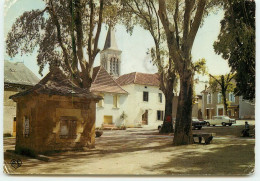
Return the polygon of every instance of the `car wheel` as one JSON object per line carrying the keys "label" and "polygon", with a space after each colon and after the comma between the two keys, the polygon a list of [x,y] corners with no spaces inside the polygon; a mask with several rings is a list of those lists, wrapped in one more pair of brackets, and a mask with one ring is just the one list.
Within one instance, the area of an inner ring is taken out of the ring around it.
{"label": "car wheel", "polygon": [[222,126],[226,126],[226,122],[225,124],[223,121]]}
{"label": "car wheel", "polygon": [[229,126],[232,126],[232,123],[230,123]]}
{"label": "car wheel", "polygon": [[213,126],[215,126],[214,124]]}
{"label": "car wheel", "polygon": [[198,130],[201,130],[202,127],[198,127]]}
{"label": "car wheel", "polygon": [[210,126],[210,123],[208,122],[205,124],[208,126]]}

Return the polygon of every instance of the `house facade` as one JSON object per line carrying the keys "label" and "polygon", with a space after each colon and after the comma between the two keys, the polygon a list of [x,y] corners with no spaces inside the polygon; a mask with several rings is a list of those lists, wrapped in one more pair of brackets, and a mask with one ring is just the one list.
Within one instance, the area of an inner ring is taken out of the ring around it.
{"label": "house facade", "polygon": [[127,117],[125,122],[126,126],[131,127],[142,126],[146,126],[156,127],[157,125],[162,123],[164,115],[165,107],[165,98],[163,92],[159,88],[159,79],[158,74],[148,74],[144,73],[132,72],[133,73],[126,74],[121,76],[116,80],[121,87],[129,93],[127,100],[127,105],[125,111]]}
{"label": "house facade", "polygon": [[99,66],[94,68],[93,73],[93,81],[90,91],[102,97],[103,99],[98,102],[96,106],[96,127],[104,127],[115,126],[117,127],[124,126],[124,117],[122,116],[127,108],[126,103],[127,105],[128,92],[121,88],[108,72],[101,66]]}
{"label": "house facade", "polygon": [[[209,87],[202,91],[202,115],[203,119],[212,119],[213,116],[219,116],[224,115],[224,106],[222,98],[222,94],[219,92],[213,92],[210,87]],[[243,100],[241,96],[235,96],[233,92],[227,92],[226,95],[228,103],[228,107],[227,114],[230,118],[241,119],[247,118],[250,119],[254,119],[254,113],[255,109],[253,103],[252,105],[247,101]]]}
{"label": "house facade", "polygon": [[24,64],[19,62],[13,63],[9,61],[4,61],[4,111],[3,109],[4,116],[3,120],[4,126],[3,133],[7,135],[16,136],[16,104],[13,100],[9,99],[9,97],[22,91],[24,91],[32,87],[39,82],[39,78],[28,69]]}

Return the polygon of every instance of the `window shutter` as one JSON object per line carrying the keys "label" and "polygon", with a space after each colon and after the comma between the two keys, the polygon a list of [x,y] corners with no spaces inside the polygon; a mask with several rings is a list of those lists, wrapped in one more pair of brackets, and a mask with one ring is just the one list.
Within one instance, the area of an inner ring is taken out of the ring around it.
{"label": "window shutter", "polygon": [[69,137],[75,139],[77,135],[76,136],[77,130],[77,121],[75,120],[71,120],[70,122]]}
{"label": "window shutter", "polygon": [[120,106],[119,101],[120,103],[120,95],[117,95],[117,108],[121,107]]}
{"label": "window shutter", "polygon": [[114,95],[113,98],[113,107],[116,108],[117,108],[118,104],[117,106],[117,95]]}

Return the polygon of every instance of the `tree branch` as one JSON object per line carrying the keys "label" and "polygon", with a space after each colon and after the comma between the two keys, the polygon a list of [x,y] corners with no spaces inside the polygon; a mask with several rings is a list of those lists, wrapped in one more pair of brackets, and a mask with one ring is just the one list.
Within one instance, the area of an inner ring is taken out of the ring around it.
{"label": "tree branch", "polygon": [[213,78],[213,79],[217,81],[217,83],[221,86],[222,85],[220,81],[212,75],[210,73],[209,76]]}
{"label": "tree branch", "polygon": [[194,20],[192,24],[191,29],[188,36],[187,41],[187,46],[190,50],[192,46],[196,35],[198,30],[201,23],[202,17],[203,17],[204,9],[206,4],[206,0],[199,0],[197,7],[197,10],[195,15]]}
{"label": "tree branch", "polygon": [[193,7],[195,3],[195,0],[185,0],[185,6],[184,21],[183,36],[183,41],[185,42],[187,40],[189,32],[190,32],[190,28],[191,16],[191,12]]}
{"label": "tree branch", "polygon": [[94,45],[93,55],[92,60],[89,61],[90,66],[92,66],[93,65],[95,56],[96,56],[99,51],[97,48],[98,46],[98,42],[101,30],[103,15],[103,8],[104,0],[100,0],[99,16],[97,31],[95,36]]}
{"label": "tree branch", "polygon": [[91,49],[92,45],[92,41],[93,25],[94,11],[93,13],[94,9],[94,7],[93,0],[90,0],[89,4],[90,10],[90,22],[89,26],[90,24],[89,34],[88,39],[89,37],[88,42],[88,49],[89,61],[90,61],[92,57],[92,53]]}
{"label": "tree branch", "polygon": [[49,7],[49,12],[54,23],[56,27],[57,31],[57,37],[59,44],[62,49],[65,61],[65,63],[67,67],[68,70],[73,73],[73,71],[71,67],[71,65],[69,61],[69,56],[67,51],[63,43],[61,36],[61,30],[60,23],[59,23],[57,15],[56,15],[52,1],[53,0],[50,0],[49,3],[51,7],[50,9]]}

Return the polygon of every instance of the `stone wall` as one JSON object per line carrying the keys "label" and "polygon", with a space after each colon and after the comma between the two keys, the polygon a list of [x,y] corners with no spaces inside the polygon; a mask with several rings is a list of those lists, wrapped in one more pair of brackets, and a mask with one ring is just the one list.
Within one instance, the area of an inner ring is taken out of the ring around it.
{"label": "stone wall", "polygon": [[6,91],[5,89],[4,94],[4,110],[3,114],[4,114],[3,120],[4,126],[3,132],[4,134],[8,133],[12,135],[13,135],[13,121],[15,116],[16,118],[16,104],[13,100],[9,99],[10,96],[15,94],[19,92],[17,91]]}
{"label": "stone wall", "polygon": [[[28,149],[34,152],[39,153],[43,153],[62,150],[69,150],[82,149],[85,147],[94,147],[95,141],[95,122],[96,102],[94,101],[86,100],[74,97],[54,96],[44,95],[32,96],[31,95],[18,98],[17,109],[17,131],[16,150]],[[77,123],[76,132],[76,138],[60,138],[60,118],[65,116],[74,117]],[[29,117],[29,135],[27,138],[24,134],[24,126],[25,116]]]}

